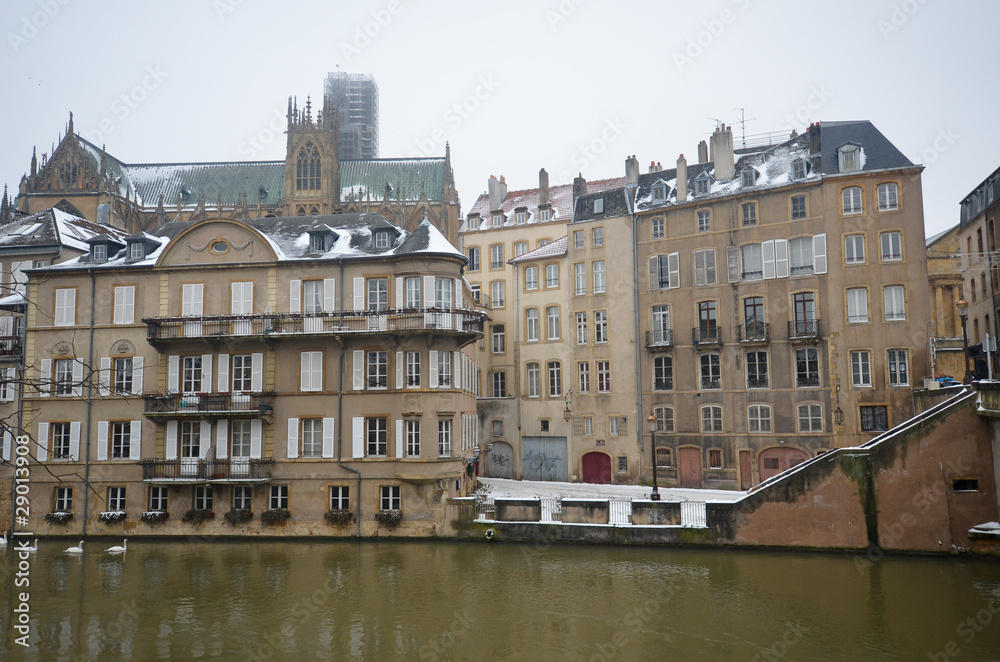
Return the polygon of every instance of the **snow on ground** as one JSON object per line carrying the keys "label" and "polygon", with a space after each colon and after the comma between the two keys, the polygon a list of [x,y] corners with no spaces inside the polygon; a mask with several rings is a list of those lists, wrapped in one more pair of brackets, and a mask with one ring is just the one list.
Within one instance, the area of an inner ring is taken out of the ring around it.
{"label": "snow on ground", "polygon": [[[596,499],[649,499],[652,490],[651,486],[635,485],[611,485],[541,481],[523,481],[507,479],[479,477],[480,487],[475,494],[491,500],[498,498],[537,498],[552,499],[573,498]],[[659,492],[663,501],[699,501],[728,502],[735,501],[745,496],[746,492],[731,490],[668,488],[660,487]]]}

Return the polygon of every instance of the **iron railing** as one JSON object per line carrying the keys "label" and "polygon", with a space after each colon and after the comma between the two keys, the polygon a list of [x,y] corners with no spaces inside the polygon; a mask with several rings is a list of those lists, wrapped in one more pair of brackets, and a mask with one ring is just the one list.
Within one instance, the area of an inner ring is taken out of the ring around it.
{"label": "iron railing", "polygon": [[668,329],[664,330],[659,330],[645,331],[645,345],[647,348],[656,347],[669,347],[673,346],[672,330]]}
{"label": "iron railing", "polygon": [[737,326],[737,331],[738,341],[742,343],[765,342],[769,342],[769,323],[759,322]]}
{"label": "iron railing", "polygon": [[186,482],[209,481],[236,482],[262,482],[270,480],[275,462],[274,458],[240,458],[207,460],[196,458],[182,458],[173,460],[146,459],[140,461],[143,471],[143,481],[169,481]]}
{"label": "iron railing", "polygon": [[693,327],[692,334],[693,344],[698,345],[716,345],[721,344],[721,332],[718,326],[710,327]]}
{"label": "iron railing", "polygon": [[22,358],[23,350],[20,336],[0,336],[0,360],[18,360]]}
{"label": "iron railing", "polygon": [[268,414],[272,412],[275,399],[275,392],[260,392],[247,394],[217,393],[181,394],[162,394],[152,393],[144,394],[144,414],[153,416],[160,415],[213,413]]}
{"label": "iron railing", "polygon": [[788,321],[788,333],[789,339],[818,339],[821,333],[820,320]]}

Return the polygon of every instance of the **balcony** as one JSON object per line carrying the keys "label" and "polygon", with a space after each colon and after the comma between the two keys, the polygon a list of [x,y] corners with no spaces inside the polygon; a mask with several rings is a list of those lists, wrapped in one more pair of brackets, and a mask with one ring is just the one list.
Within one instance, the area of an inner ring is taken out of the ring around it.
{"label": "balcony", "polygon": [[20,361],[23,357],[23,349],[21,343],[21,338],[18,336],[0,336],[0,362],[9,361]]}
{"label": "balcony", "polygon": [[216,483],[224,484],[231,483],[265,483],[270,481],[275,462],[273,458],[256,459],[250,458],[236,458],[220,460],[204,460],[197,458],[183,458],[172,460],[146,459],[140,461],[143,471],[143,482],[183,484]]}
{"label": "balcony", "polygon": [[757,322],[737,326],[737,332],[738,340],[741,344],[748,345],[763,345],[769,343],[769,323]]}
{"label": "balcony", "polygon": [[458,335],[470,335],[469,341],[482,337],[486,314],[479,311],[428,309],[392,309],[373,311],[352,311],[333,313],[287,314],[270,313],[238,316],[228,315],[214,315],[179,317],[154,317],[141,320],[147,325],[147,341],[154,346],[177,341],[192,340],[221,343],[241,338],[275,341],[281,339],[301,337],[361,335],[408,332],[446,332]]}
{"label": "balcony", "polygon": [[669,348],[673,346],[672,330],[654,330],[645,332],[645,344],[646,348]]}
{"label": "balcony", "polygon": [[276,394],[270,391],[260,393],[236,393],[164,394],[152,393],[144,394],[144,414],[151,419],[163,419],[177,417],[218,418],[230,416],[237,417],[258,417],[271,414]]}
{"label": "balcony", "polygon": [[692,329],[692,341],[695,346],[717,346],[721,345],[721,333],[718,326],[711,326],[709,327],[696,327]]}
{"label": "balcony", "polygon": [[789,340],[793,343],[816,343],[820,338],[821,331],[820,320],[788,321],[788,334]]}

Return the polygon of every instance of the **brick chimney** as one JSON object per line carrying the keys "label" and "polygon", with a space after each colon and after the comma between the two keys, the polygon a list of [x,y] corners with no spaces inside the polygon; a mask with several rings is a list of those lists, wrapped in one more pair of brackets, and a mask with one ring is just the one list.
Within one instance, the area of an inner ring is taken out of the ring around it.
{"label": "brick chimney", "polygon": [[547,171],[543,168],[539,172],[539,205],[540,207],[548,204],[549,198],[549,180]]}
{"label": "brick chimney", "polygon": [[821,151],[821,139],[820,122],[811,123],[807,131],[808,135],[809,154],[819,154]]}
{"label": "brick chimney", "polygon": [[734,174],[734,156],[733,137],[730,127],[723,125],[722,128],[717,128],[710,138],[710,158],[714,162],[715,178],[718,182],[731,179]]}
{"label": "brick chimney", "polygon": [[582,172],[573,180],[573,194],[574,200],[582,196],[587,194],[587,181],[582,176]]}
{"label": "brick chimney", "polygon": [[625,163],[625,173],[626,185],[631,184],[635,184],[638,182],[639,174],[639,163],[635,155],[626,158]]}
{"label": "brick chimney", "polygon": [[507,193],[507,186],[502,175],[499,180],[495,177],[491,176],[488,183],[489,210],[494,211],[499,210],[503,201],[506,197]]}
{"label": "brick chimney", "polygon": [[707,141],[703,140],[698,143],[698,163],[704,163],[708,162],[708,147],[706,142]]}
{"label": "brick chimney", "polygon": [[676,203],[686,202],[688,189],[687,186],[687,162],[683,154],[680,154],[676,166]]}

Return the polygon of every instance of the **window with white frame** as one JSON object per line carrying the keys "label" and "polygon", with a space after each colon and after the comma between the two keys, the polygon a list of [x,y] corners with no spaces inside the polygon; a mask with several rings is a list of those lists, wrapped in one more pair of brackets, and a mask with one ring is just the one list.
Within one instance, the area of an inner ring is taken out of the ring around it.
{"label": "window with white frame", "polygon": [[229,424],[230,430],[230,453],[233,458],[251,458],[252,430],[253,426],[251,420],[244,419],[240,420],[231,420]]}
{"label": "window with white frame", "polygon": [[670,325],[670,313],[668,305],[656,305],[651,308],[651,326],[654,342],[664,343],[669,339]]}
{"label": "window with white frame", "polygon": [[58,359],[54,361],[54,377],[53,392],[58,396],[71,396],[74,392],[74,382],[73,375],[74,359]]}
{"label": "window with white frame", "polygon": [[130,324],[134,323],[135,295],[135,286],[116,286],[113,291],[114,297],[113,324]]}
{"label": "window with white frame", "polygon": [[596,294],[606,292],[605,260],[597,260],[592,263],[593,281],[594,285],[593,292]]}
{"label": "window with white frame", "polygon": [[558,340],[560,337],[560,312],[558,306],[548,306],[546,309],[547,331],[547,336],[548,340]]}
{"label": "window with white frame", "polygon": [[385,350],[371,350],[366,352],[366,364],[367,388],[372,389],[383,389],[388,387],[388,352]]}
{"label": "window with white frame", "polygon": [[550,220],[550,216],[551,210],[547,209],[539,209],[539,218],[540,222],[546,222]]}
{"label": "window with white frame", "polygon": [[655,240],[656,239],[660,239],[664,237],[664,218],[654,218],[651,222],[651,238]]}
{"label": "window with white frame", "polygon": [[317,458],[322,457],[323,443],[323,420],[320,418],[302,418],[300,422],[301,428],[301,448],[300,457],[309,458]]}
{"label": "window with white frame", "polygon": [[584,434],[588,436],[593,435],[593,417],[587,416],[583,418],[584,424]]}
{"label": "window with white frame", "polygon": [[452,353],[448,351],[438,351],[438,385],[441,387],[448,387],[452,385]]}
{"label": "window with white frame", "polygon": [[860,170],[862,165],[860,158],[860,147],[853,145],[848,145],[838,149],[839,163],[839,168],[840,172],[851,172]]}
{"label": "window with white frame", "polygon": [[557,288],[559,285],[559,269],[557,264],[550,264],[545,267],[546,280],[545,283],[546,288]]}
{"label": "window with white frame", "polygon": [[757,176],[756,170],[751,167],[742,169],[741,174],[741,188],[749,188],[754,186],[756,182]]}
{"label": "window with white frame", "polygon": [[452,421],[449,419],[442,419],[438,421],[438,429],[439,457],[447,457],[451,455],[452,441]]}
{"label": "window with white frame", "polygon": [[383,457],[387,456],[388,420],[384,417],[369,417],[365,419],[365,436],[368,456]]}
{"label": "window with white frame", "polygon": [[585,394],[590,392],[590,366],[588,361],[578,362],[578,393]]}
{"label": "window with white frame", "polygon": [[307,392],[323,391],[323,351],[304,351],[300,353],[300,391]]}
{"label": "window with white frame", "polygon": [[908,358],[908,351],[905,349],[889,349],[887,353],[889,376],[889,386],[909,386]]}
{"label": "window with white frame", "polygon": [[790,204],[791,202],[791,216],[792,220],[797,220],[807,218],[807,200],[805,195],[796,195],[791,197]]}
{"label": "window with white frame", "polygon": [[517,211],[515,214],[515,223],[520,226],[526,222],[526,211]]}
{"label": "window with white frame", "polygon": [[130,458],[131,452],[131,433],[132,421],[115,421],[110,423],[111,449],[110,457],[114,459],[126,459]]}
{"label": "window with white frame", "polygon": [[502,281],[495,281],[491,283],[491,308],[503,308],[505,305],[505,283]]}
{"label": "window with white frame", "polygon": [[809,403],[798,405],[797,410],[798,428],[799,432],[823,432],[822,408],[821,404]]}
{"label": "window with white frame", "polygon": [[901,285],[891,285],[883,287],[884,313],[884,317],[885,321],[900,321],[906,319],[905,308],[905,287]]}
{"label": "window with white frame", "polygon": [[501,324],[494,324],[491,329],[492,347],[492,354],[501,354],[505,353],[505,326]]}
{"label": "window with white frame", "polygon": [[397,485],[390,486],[384,485],[380,487],[380,508],[382,511],[397,510],[401,510],[401,487]]}
{"label": "window with white frame", "polygon": [[409,309],[421,308],[420,285],[420,277],[407,277],[405,280],[405,307]]}
{"label": "window with white frame", "polygon": [[194,421],[182,420],[179,426],[181,453],[181,458],[199,458],[201,455],[201,421]]}
{"label": "window with white frame", "polygon": [[240,486],[238,485],[233,487],[233,501],[232,506],[233,510],[252,510],[252,488],[248,486]]}
{"label": "window with white frame", "polygon": [[604,343],[608,342],[608,322],[607,311],[600,310],[594,312],[595,343]]}
{"label": "window with white frame", "polygon": [[480,256],[480,247],[470,247],[467,252],[469,261],[468,272],[479,271],[481,267]]}
{"label": "window with white frame", "polygon": [[867,323],[869,320],[868,307],[868,292],[867,288],[849,288],[847,291],[848,315],[848,323]]}
{"label": "window with white frame", "polygon": [[195,510],[213,510],[214,497],[213,488],[210,486],[196,486],[194,489],[194,494],[193,505]]}
{"label": "window with white frame", "polygon": [[662,355],[653,357],[653,391],[668,391],[673,389],[673,373],[672,356],[668,355]]}
{"label": "window with white frame", "polygon": [[576,342],[580,345],[585,345],[587,342],[587,312],[578,312],[576,315]]}
{"label": "window with white frame", "polygon": [[477,304],[481,304],[481,285],[478,283],[473,283],[470,287],[472,297],[473,301]]}
{"label": "window with white frame", "polygon": [[451,310],[453,303],[453,289],[454,281],[450,278],[441,278],[435,278],[435,292],[434,307],[445,310]]}
{"label": "window with white frame", "polygon": [[807,171],[805,159],[795,159],[791,165],[791,174],[793,179],[800,179],[805,178]]}
{"label": "window with white frame", "polygon": [[50,424],[51,436],[51,455],[53,459],[72,459],[71,453],[72,428],[71,423],[64,422]]}
{"label": "window with white frame", "polygon": [[878,201],[878,209],[880,212],[887,211],[894,211],[899,209],[898,192],[898,187],[896,183],[884,183],[878,185],[877,189]]}
{"label": "window with white frame", "polygon": [[753,202],[743,203],[741,207],[742,211],[742,226],[752,226],[757,224],[756,203]]}
{"label": "window with white frame", "polygon": [[551,361],[547,363],[548,381],[548,387],[549,397],[561,397],[562,393],[561,382],[561,363],[557,361]]}
{"label": "window with white frame", "polygon": [[600,214],[604,212],[604,197],[594,199],[593,204],[594,214]]}
{"label": "window with white frame", "polygon": [[710,210],[698,210],[696,215],[697,221],[697,231],[700,233],[706,233],[711,231],[711,214]]}
{"label": "window with white frame", "polygon": [[701,407],[701,431],[709,433],[723,432],[722,417],[722,407],[717,405],[709,405]]}
{"label": "window with white frame", "polygon": [[419,457],[421,452],[421,421],[417,419],[409,419],[405,421],[406,449],[406,453],[407,457]]}
{"label": "window with white frame", "polygon": [[766,433],[771,432],[771,406],[756,404],[748,406],[748,432],[753,433]]}
{"label": "window with white frame", "polygon": [[880,235],[881,251],[881,260],[885,262],[902,260],[901,233],[896,230],[891,232],[885,232]]}
{"label": "window with white frame", "polygon": [[[288,493],[288,485],[273,485],[270,487],[269,504],[270,509],[288,509],[289,504]],[[384,232],[379,235],[387,235],[389,234]]]}
{"label": "window with white frame", "polygon": [[585,247],[585,243],[584,230],[576,230],[573,232],[574,248],[580,249]]}
{"label": "window with white frame", "polygon": [[73,496],[73,487],[57,487],[55,490],[55,501],[54,508],[56,512],[72,512]]}
{"label": "window with white frame", "polygon": [[872,387],[871,356],[870,351],[850,351],[851,365],[852,385],[855,387]]}
{"label": "window with white frame", "polygon": [[133,393],[133,357],[113,358],[113,392],[117,395],[128,395]]}
{"label": "window with white frame", "polygon": [[595,247],[599,247],[604,245],[604,228],[602,227],[592,228],[592,245]]}
{"label": "window with white frame", "polygon": [[611,393],[611,374],[610,361],[596,361],[597,383],[597,393]]}
{"label": "window with white frame", "polygon": [[695,180],[695,195],[701,195],[707,194],[710,192],[711,182],[710,176],[703,172],[701,176],[700,174]]}
{"label": "window with white frame", "polygon": [[746,367],[747,389],[756,389],[769,388],[768,356],[766,351],[751,351],[746,353]]}
{"label": "window with white frame", "polygon": [[515,242],[513,246],[514,250],[514,256],[518,257],[528,252],[528,243],[523,241]]}
{"label": "window with white frame", "polygon": [[849,214],[859,214],[863,212],[862,199],[862,189],[859,187],[847,187],[842,190],[842,213],[846,215]]}
{"label": "window with white frame", "polygon": [[56,326],[73,326],[76,322],[75,316],[76,312],[75,306],[76,302],[76,288],[61,288],[55,290],[55,311],[53,324]]}
{"label": "window with white frame", "polygon": [[699,359],[700,369],[700,388],[703,390],[713,390],[721,388],[721,375],[720,356],[716,353],[706,353],[700,355]]}
{"label": "window with white frame", "polygon": [[763,268],[762,245],[756,244],[747,244],[740,247],[740,254],[741,280],[758,280],[763,278]]}
{"label": "window with white frame", "polygon": [[527,342],[535,342],[539,340],[539,310],[536,308],[528,308],[525,312],[526,334],[525,338]]}
{"label": "window with white frame", "polygon": [[349,486],[330,486],[329,490],[330,500],[330,510],[350,510],[350,490]]}
{"label": "window with white frame", "polygon": [[421,353],[418,351],[408,351],[406,354],[407,387],[419,387],[421,384]]}
{"label": "window with white frame", "polygon": [[527,373],[527,380],[528,398],[536,398],[540,397],[540,365],[536,362],[529,362],[526,367]]}
{"label": "window with white frame", "polygon": [[492,373],[492,397],[506,397],[506,373],[502,370],[494,370]]}
{"label": "window with white frame", "polygon": [[470,216],[468,220],[469,230],[478,230],[480,226],[480,217],[476,216]]}
{"label": "window with white frame", "polygon": [[[388,309],[388,278],[367,278],[368,300],[368,310],[379,311]],[[314,312],[321,312],[321,308]]]}
{"label": "window with white frame", "polygon": [[525,268],[525,290],[536,290],[538,287],[538,266],[530,266]]}
{"label": "window with white frame", "polygon": [[619,436],[620,432],[620,418],[617,416],[611,416],[608,420],[608,430],[609,436]]}
{"label": "window with white frame", "polygon": [[660,406],[653,409],[653,413],[656,419],[656,432],[665,433],[674,433],[674,412],[672,407],[664,406]]}
{"label": "window with white frame", "polygon": [[251,354],[236,354],[231,357],[231,375],[232,391],[237,392],[245,392],[252,391],[253,357]]}
{"label": "window with white frame", "polygon": [[574,266],[574,274],[575,294],[582,295],[586,293],[586,278],[585,263],[576,263]]}
{"label": "window with white frame", "polygon": [[845,263],[849,265],[856,264],[864,264],[866,260],[865,253],[865,236],[861,234],[845,235]]}
{"label": "window with white frame", "polygon": [[716,254],[715,249],[701,249],[694,252],[695,286],[717,285],[717,277]]}
{"label": "window with white frame", "polygon": [[154,486],[149,488],[149,498],[148,509],[152,512],[165,512],[168,507],[168,498],[169,488],[165,486]]}
{"label": "window with white frame", "polygon": [[802,237],[789,240],[790,275],[807,275],[814,273],[813,246],[813,237]]}
{"label": "window with white frame", "polygon": [[491,259],[490,264],[490,269],[503,269],[504,265],[504,246],[501,244],[495,244],[490,247],[490,255]]}
{"label": "window with white frame", "polygon": [[652,202],[657,203],[664,202],[666,199],[666,186],[661,183],[653,186],[652,189]]}
{"label": "window with white frame", "polygon": [[492,216],[492,227],[501,227],[505,221],[505,217],[503,213],[499,213]]}

